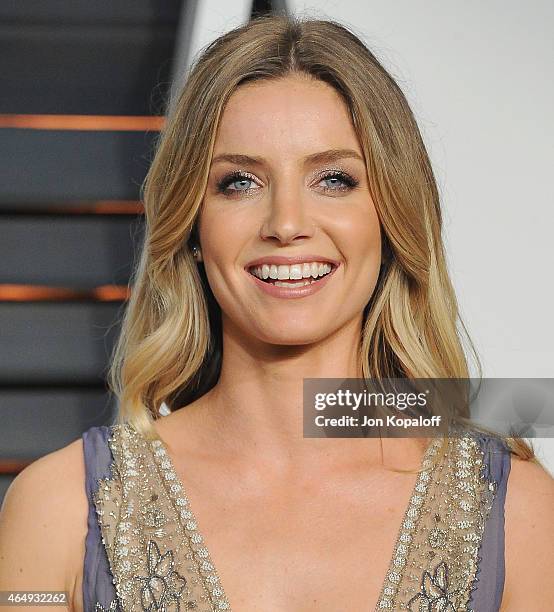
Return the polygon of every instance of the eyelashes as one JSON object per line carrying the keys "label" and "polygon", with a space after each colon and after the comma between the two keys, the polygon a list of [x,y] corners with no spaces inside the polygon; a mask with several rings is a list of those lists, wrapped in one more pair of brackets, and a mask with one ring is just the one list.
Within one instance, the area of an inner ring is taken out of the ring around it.
{"label": "eyelashes", "polygon": [[238,182],[250,182],[254,184],[255,178],[251,173],[240,171],[234,171],[222,178],[217,184],[217,192],[227,196],[234,197],[236,193],[250,193],[253,188],[239,189],[229,189],[229,186]]}
{"label": "eyelashes", "polygon": [[[217,192],[228,197],[237,197],[241,194],[250,195],[260,187],[254,188],[250,187],[234,189],[229,188],[235,183],[256,183],[256,177],[249,172],[241,171],[233,171],[222,178],[217,184]],[[323,181],[335,181],[333,186],[326,185],[319,188],[325,193],[343,193],[348,192],[357,187],[359,181],[349,174],[342,170],[329,170],[321,174],[317,177],[319,184]],[[337,181],[343,184],[337,185]]]}

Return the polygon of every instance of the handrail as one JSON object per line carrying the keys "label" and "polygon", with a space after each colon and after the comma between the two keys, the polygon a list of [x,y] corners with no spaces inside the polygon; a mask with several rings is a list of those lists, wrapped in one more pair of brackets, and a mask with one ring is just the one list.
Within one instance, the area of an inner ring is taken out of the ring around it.
{"label": "handrail", "polygon": [[83,290],[64,287],[18,284],[0,284],[0,302],[46,302],[69,301],[115,302],[126,301],[130,296],[130,289],[128,286],[116,285],[105,285]]}
{"label": "handrail", "polygon": [[29,114],[0,114],[0,128],[36,129],[47,130],[104,131],[160,131],[163,127],[165,120],[164,116],[83,115],[61,115],[51,114],[47,115]]}

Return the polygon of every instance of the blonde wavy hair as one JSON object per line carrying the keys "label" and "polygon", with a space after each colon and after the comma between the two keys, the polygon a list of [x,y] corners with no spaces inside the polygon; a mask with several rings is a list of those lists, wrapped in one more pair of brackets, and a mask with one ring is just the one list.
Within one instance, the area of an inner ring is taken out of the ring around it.
{"label": "blonde wavy hair", "polygon": [[[359,352],[364,378],[469,378],[469,370],[462,342],[462,331],[482,375],[479,359],[461,318],[446,262],[441,233],[442,221],[438,190],[430,161],[413,115],[400,87],[353,31],[334,21],[281,16],[260,17],[219,37],[204,50],[192,68],[157,143],[157,149],[143,186],[146,227],[140,259],[130,281],[132,288],[109,369],[108,382],[119,403],[117,423],[129,422],[149,440],[157,436],[152,425],[162,401],[173,411],[192,402],[217,384],[221,363],[221,313],[208,284],[203,266],[195,263],[189,247],[197,241],[196,223],[205,192],[217,128],[227,100],[241,84],[263,79],[277,79],[295,72],[330,84],[341,96],[348,108],[366,160],[369,188],[382,226],[384,263],[372,297],[364,310],[364,323]],[[532,447],[520,437],[505,438],[511,451],[522,458],[536,461]],[[450,409],[451,419],[468,420],[464,409]]]}

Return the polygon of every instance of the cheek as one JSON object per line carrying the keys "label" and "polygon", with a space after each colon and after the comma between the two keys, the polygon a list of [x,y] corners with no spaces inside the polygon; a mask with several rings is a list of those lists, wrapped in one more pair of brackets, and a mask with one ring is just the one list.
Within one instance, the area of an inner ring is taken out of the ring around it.
{"label": "cheek", "polygon": [[348,266],[363,269],[368,272],[373,268],[379,269],[381,249],[381,232],[379,220],[373,204],[368,211],[367,202],[364,206],[356,207],[351,210],[348,215],[343,215],[335,220],[335,234],[337,238],[339,248]]}
{"label": "cheek", "polygon": [[236,283],[235,275],[238,271],[238,261],[244,250],[244,246],[253,229],[241,219],[239,215],[230,214],[225,210],[218,209],[214,209],[203,212],[200,217],[199,226],[199,235],[205,271],[210,285],[215,296],[219,297],[221,293],[232,289]]}
{"label": "cheek", "polygon": [[215,200],[211,202],[205,202],[199,218],[199,231],[200,241],[204,250],[210,255],[220,253],[227,253],[227,260],[235,254],[238,247],[251,237],[256,235],[255,220],[251,208],[235,202],[223,204]]}
{"label": "cheek", "polygon": [[228,259],[232,255],[234,243],[238,241],[240,235],[237,233],[237,229],[234,225],[232,215],[226,215],[224,210],[219,211],[207,206],[201,213],[199,221],[199,235],[204,261],[206,263],[212,263],[220,264],[225,256]]}

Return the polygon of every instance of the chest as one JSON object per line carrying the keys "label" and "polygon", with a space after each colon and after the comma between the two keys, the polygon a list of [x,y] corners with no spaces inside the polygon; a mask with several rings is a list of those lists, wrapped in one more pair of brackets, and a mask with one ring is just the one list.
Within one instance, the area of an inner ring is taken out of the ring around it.
{"label": "chest", "polygon": [[[276,495],[264,500],[258,497],[231,499],[227,496],[224,504],[214,503],[213,492],[189,488],[189,499],[194,499],[198,517],[203,517],[199,525],[232,609],[244,612],[334,612],[341,609],[373,610],[378,599],[396,539],[403,512],[390,496],[390,492],[353,497],[321,495],[307,497],[306,493],[289,491],[288,495]],[[84,612],[82,592],[83,574],[81,564],[75,580],[72,601],[72,612]],[[396,483],[401,498],[411,494],[405,483]]]}
{"label": "chest", "polygon": [[243,612],[274,612],[286,610],[292,612],[334,612],[342,609],[373,610],[379,598],[405,509],[409,501],[415,478],[402,476],[391,481],[365,482],[359,488],[347,487],[342,483],[314,483],[308,488],[297,486],[277,490],[263,496],[250,493],[216,496],[211,487],[187,486],[189,502],[195,508],[197,527],[201,531],[231,608]]}

